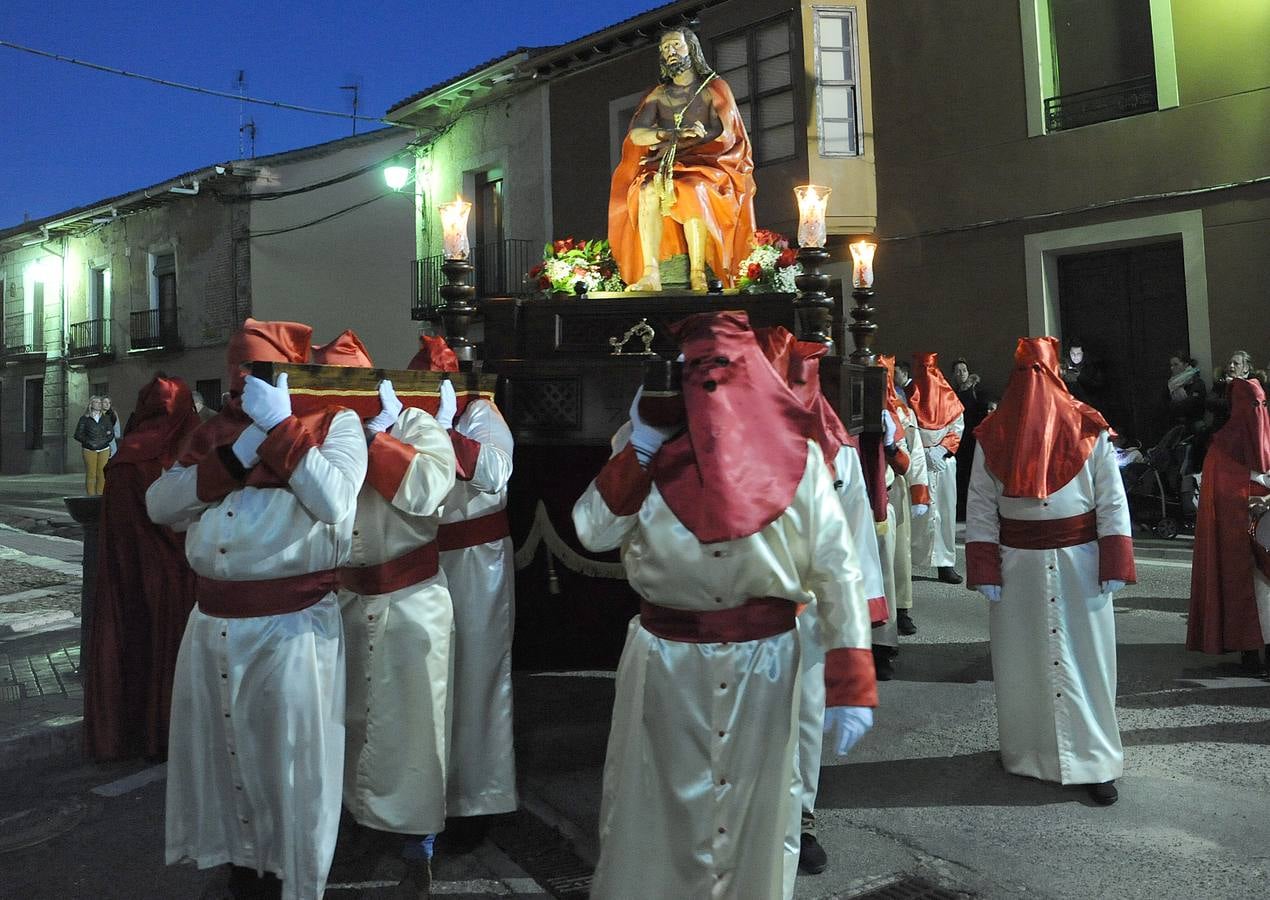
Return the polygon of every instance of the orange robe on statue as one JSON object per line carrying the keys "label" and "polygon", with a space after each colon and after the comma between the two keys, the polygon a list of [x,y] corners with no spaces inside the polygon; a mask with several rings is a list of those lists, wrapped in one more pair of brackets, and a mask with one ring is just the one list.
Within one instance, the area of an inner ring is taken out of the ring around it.
{"label": "orange robe on statue", "polygon": [[[678,150],[672,171],[676,198],[668,217],[681,225],[688,219],[699,218],[706,223],[708,236],[705,262],[726,287],[732,287],[740,261],[750,252],[755,226],[753,203],[755,192],[751,146],[732,92],[724,80],[715,77],[705,86],[724,130],[717,138],[705,143]],[[628,134],[623,143],[622,156],[613,176],[609,204],[609,240],[623,280],[631,284],[641,279],[645,266],[638,228],[639,190],[657,174],[658,161],[640,162],[653,148],[634,144]],[[688,252],[681,228],[663,228],[658,260]],[[632,118],[638,118],[656,88],[646,95]]]}

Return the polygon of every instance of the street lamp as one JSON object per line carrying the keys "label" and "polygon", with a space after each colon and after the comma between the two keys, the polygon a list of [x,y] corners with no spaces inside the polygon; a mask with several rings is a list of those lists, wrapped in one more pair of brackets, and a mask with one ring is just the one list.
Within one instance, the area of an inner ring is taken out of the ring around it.
{"label": "street lamp", "polygon": [[399,191],[406,186],[410,179],[412,173],[408,167],[398,164],[394,164],[388,166],[383,169],[383,173],[385,181],[388,187],[394,191]]}

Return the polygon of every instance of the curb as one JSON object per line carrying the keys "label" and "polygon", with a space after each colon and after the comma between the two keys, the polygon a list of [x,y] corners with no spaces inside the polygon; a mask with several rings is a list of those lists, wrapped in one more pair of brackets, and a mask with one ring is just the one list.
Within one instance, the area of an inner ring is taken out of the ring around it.
{"label": "curb", "polygon": [[81,758],[83,743],[83,720],[81,715],[60,715],[35,723],[21,726],[0,739],[0,772],[38,765],[45,762]]}

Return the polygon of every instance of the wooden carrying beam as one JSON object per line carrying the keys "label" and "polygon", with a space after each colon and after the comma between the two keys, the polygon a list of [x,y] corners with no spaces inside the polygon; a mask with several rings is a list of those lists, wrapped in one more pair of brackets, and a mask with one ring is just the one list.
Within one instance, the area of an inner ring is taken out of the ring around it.
{"label": "wooden carrying beam", "polygon": [[480,399],[494,402],[497,375],[491,373],[459,372],[441,372],[263,362],[252,362],[250,366],[252,375],[273,384],[279,373],[286,372],[293,411],[300,415],[331,406],[350,408],[365,420],[381,410],[378,392],[379,383],[385,379],[391,381],[396,395],[406,407],[420,408],[434,415],[439,408],[439,391],[442,381],[449,380],[454,384],[459,415],[470,402]]}

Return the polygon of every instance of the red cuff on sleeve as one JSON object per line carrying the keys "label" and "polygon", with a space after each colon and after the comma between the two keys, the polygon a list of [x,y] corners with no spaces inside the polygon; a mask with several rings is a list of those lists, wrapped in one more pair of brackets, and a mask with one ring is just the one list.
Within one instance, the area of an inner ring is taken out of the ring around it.
{"label": "red cuff on sleeve", "polygon": [[950,431],[940,440],[938,446],[943,446],[948,452],[949,456],[955,456],[959,448],[961,440],[958,435]]}
{"label": "red cuff on sleeve", "polygon": [[451,440],[456,459],[456,477],[463,481],[470,481],[475,472],[475,468],[481,447],[480,443],[466,436],[451,428],[448,433]]}
{"label": "red cuff on sleeve", "polygon": [[888,455],[888,463],[895,474],[899,476],[903,476],[907,472],[911,462],[909,455],[903,449],[897,449],[894,453]]}
{"label": "red cuff on sleeve", "polygon": [[878,703],[874,661],[871,650],[855,648],[838,648],[827,651],[824,674],[826,694],[825,707],[850,706],[876,707]]}
{"label": "red cuff on sleeve", "polygon": [[910,486],[910,500],[912,504],[930,505],[932,501],[928,486],[924,484],[915,484]]}
{"label": "red cuff on sleeve", "polygon": [[867,600],[870,617],[871,626],[876,627],[886,623],[889,618],[889,611],[885,597],[878,597],[870,598]]}
{"label": "red cuff on sleeve", "polygon": [[1136,583],[1136,570],[1131,537],[1122,535],[1112,535],[1099,537],[1099,581],[1118,580],[1130,584]]}
{"label": "red cuff on sleeve", "polygon": [[270,430],[266,438],[257,451],[260,458],[276,475],[284,480],[288,480],[306,453],[317,445],[311,434],[301,421],[296,416],[290,416]]}
{"label": "red cuff on sleeve", "polygon": [[197,465],[196,486],[196,493],[199,500],[205,503],[214,503],[222,499],[230,493],[242,487],[242,483],[236,479],[219,456],[218,452],[213,451],[204,455]]}
{"label": "red cuff on sleeve", "polygon": [[980,585],[1002,585],[1002,579],[999,544],[983,541],[966,542],[966,551],[967,569],[966,584],[968,588],[973,589]]}
{"label": "red cuff on sleeve", "polygon": [[417,453],[416,449],[385,432],[381,432],[374,437],[368,448],[368,465],[366,479],[385,500],[391,502]]}
{"label": "red cuff on sleeve", "polygon": [[617,516],[628,516],[638,512],[651,487],[652,480],[649,472],[640,466],[633,447],[629,444],[610,459],[596,478],[596,487],[610,510]]}

